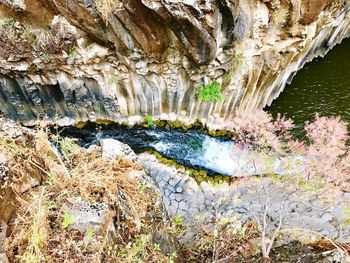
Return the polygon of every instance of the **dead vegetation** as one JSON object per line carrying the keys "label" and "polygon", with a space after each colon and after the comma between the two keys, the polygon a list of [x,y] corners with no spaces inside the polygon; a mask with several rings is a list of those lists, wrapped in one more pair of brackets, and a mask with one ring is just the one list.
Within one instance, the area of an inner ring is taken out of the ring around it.
{"label": "dead vegetation", "polygon": [[[51,135],[43,128],[34,131],[26,130],[20,135],[2,136],[0,143],[0,150],[6,157],[6,165],[9,169],[9,188],[13,192],[12,200],[0,204],[5,206],[10,202],[16,205],[8,219],[0,218],[6,225],[7,231],[7,256],[10,262],[155,262],[222,262],[245,256],[252,247],[248,239],[251,235],[252,228],[247,228],[231,221],[219,220],[213,229],[203,227],[193,244],[180,247],[177,237],[184,228],[182,218],[167,221],[160,200],[155,192],[133,174],[141,169],[140,165],[124,159],[119,159],[109,163],[101,159],[101,152],[97,150],[89,151],[78,146],[74,140],[61,138]],[[65,210],[76,199],[81,199],[93,205],[107,204],[108,212],[102,221],[100,229],[78,229],[73,226],[75,218]]]}
{"label": "dead vegetation", "polygon": [[[3,172],[8,179],[6,187],[0,189],[0,221],[2,225],[0,232],[0,259],[4,250],[10,262],[131,262],[169,263],[182,262],[256,262],[261,259],[260,251],[253,241],[259,237],[254,224],[242,224],[239,219],[233,216],[223,216],[217,211],[215,219],[209,222],[197,220],[198,235],[189,243],[180,247],[177,237],[181,236],[181,232],[189,230],[181,217],[168,221],[158,196],[155,191],[145,185],[134,173],[141,170],[140,165],[124,159],[120,159],[110,162],[103,161],[99,149],[87,150],[79,147],[73,139],[64,139],[52,135],[44,128],[32,130],[18,128],[21,132],[0,133],[0,161]],[[79,229],[74,224],[75,218],[67,210],[74,201],[81,199],[95,207],[102,204],[108,208],[98,228]],[[316,247],[320,249],[332,248],[329,244],[321,243]],[[1,155],[6,157],[5,163]]]}
{"label": "dead vegetation", "polygon": [[[151,229],[155,224],[159,231],[165,227],[161,219],[157,218],[158,209],[156,203],[157,199],[155,194],[149,189],[140,189],[140,179],[132,177],[132,171],[140,170],[140,165],[121,159],[109,163],[102,160],[98,151],[90,152],[79,147],[71,140],[57,140],[56,142],[62,153],[58,153],[49,140],[47,131],[40,129],[35,132],[25,134],[16,138],[9,138],[3,137],[0,142],[0,150],[8,160],[6,164],[9,168],[10,187],[14,194],[13,200],[16,204],[16,210],[7,222],[7,256],[11,262],[167,262],[167,257],[154,247],[152,240]],[[71,228],[73,218],[69,218],[61,208],[65,204],[76,198],[81,198],[93,204],[107,204],[109,211],[107,217],[98,231],[91,230],[83,231]],[[112,239],[109,238],[110,224],[116,229]]]}
{"label": "dead vegetation", "polygon": [[113,13],[118,8],[122,5],[122,2],[119,0],[94,0],[95,5],[103,20],[106,24],[107,26],[110,17]]}
{"label": "dead vegetation", "polygon": [[42,68],[44,64],[51,66],[45,69],[53,68],[57,67],[53,65],[64,63],[65,58],[62,51],[68,52],[71,47],[75,42],[75,28],[70,25],[63,17],[55,16],[48,27],[37,27],[19,20],[13,17],[0,14],[0,56],[10,62],[18,61],[21,60],[26,61],[35,68]]}

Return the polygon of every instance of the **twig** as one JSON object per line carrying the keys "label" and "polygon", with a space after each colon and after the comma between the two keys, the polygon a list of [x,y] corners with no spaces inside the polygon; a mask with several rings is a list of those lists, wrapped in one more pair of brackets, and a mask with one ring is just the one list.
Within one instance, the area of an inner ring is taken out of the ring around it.
{"label": "twig", "polygon": [[282,225],[283,219],[284,213],[283,215],[284,210],[284,206],[286,201],[286,198],[285,198],[282,203],[280,209],[280,214],[278,226],[275,230],[271,239],[271,241],[268,247],[267,252],[267,254],[268,256],[272,248],[272,246],[276,238],[277,234],[280,230]]}
{"label": "twig", "polygon": [[292,232],[294,230],[308,232],[315,234],[327,240],[328,241],[336,248],[337,248],[340,252],[345,253],[347,252],[340,247],[333,241],[327,237],[323,235],[318,232],[312,230],[300,228],[286,228],[288,229],[284,229],[280,230],[281,233],[286,232]]}

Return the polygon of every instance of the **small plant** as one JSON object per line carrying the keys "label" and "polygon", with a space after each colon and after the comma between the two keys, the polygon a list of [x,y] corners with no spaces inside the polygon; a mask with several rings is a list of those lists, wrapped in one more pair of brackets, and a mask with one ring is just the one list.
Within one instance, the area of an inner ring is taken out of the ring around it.
{"label": "small plant", "polygon": [[158,252],[162,250],[161,249],[160,244],[156,243],[155,242],[154,247],[153,249]]}
{"label": "small plant", "polygon": [[148,126],[153,126],[154,125],[153,121],[153,117],[151,115],[147,115],[145,118]]}
{"label": "small plant", "polygon": [[121,80],[121,78],[116,76],[112,76],[110,80],[110,84],[118,84]]}
{"label": "small plant", "polygon": [[21,35],[21,39],[22,38],[27,41],[31,44],[34,45],[36,40],[34,34],[32,32],[32,27],[30,26],[25,26],[25,27]]}
{"label": "small plant", "polygon": [[64,228],[68,228],[72,223],[73,225],[74,220],[75,219],[71,216],[65,211],[63,213],[63,221],[62,223]]}
{"label": "small plant", "polygon": [[148,244],[150,240],[150,237],[147,235],[141,235],[132,245],[128,250],[126,254],[126,258],[127,262],[142,262],[142,261],[138,259],[146,257],[146,249]]}
{"label": "small plant", "polygon": [[69,49],[68,54],[68,58],[70,59],[74,59],[75,58],[77,53],[76,50],[75,45],[74,45]]}
{"label": "small plant", "polygon": [[289,14],[289,11],[285,8],[281,8],[274,11],[274,13],[272,15],[272,20],[275,25],[280,28],[284,27],[287,23],[288,18]]}
{"label": "small plant", "polygon": [[184,225],[183,224],[183,217],[179,216],[176,216],[175,219],[175,225],[180,226]]}
{"label": "small plant", "polygon": [[90,44],[86,46],[86,50],[89,51],[91,51],[93,47],[93,44]]}
{"label": "small plant", "polygon": [[342,214],[345,219],[343,223],[341,224],[344,225],[350,225],[350,206],[346,207],[342,212]]}
{"label": "small plant", "polygon": [[39,55],[40,59],[44,61],[48,60],[49,58],[49,56],[47,52],[41,52]]}
{"label": "small plant", "polygon": [[61,138],[54,136],[52,136],[53,141],[55,141],[57,147],[59,148],[60,152],[65,160],[67,160],[76,155],[80,152],[80,148],[78,144],[76,143],[77,141],[76,139],[68,138]]}
{"label": "small plant", "polygon": [[169,261],[167,262],[171,263],[175,263],[175,259],[177,258],[177,254],[178,253],[174,252],[169,256]]}
{"label": "small plant", "polygon": [[95,230],[94,229],[90,229],[87,231],[86,238],[87,242],[90,242],[95,234]]}
{"label": "small plant", "polygon": [[171,230],[174,235],[178,235],[185,229],[184,224],[184,218],[182,216],[178,215],[176,217],[172,219]]}
{"label": "small plant", "polygon": [[15,23],[16,21],[11,17],[0,17],[0,26],[10,26],[12,27]]}
{"label": "small plant", "polygon": [[220,187],[220,183],[215,181],[214,181],[213,180],[212,185],[214,188],[219,188]]}
{"label": "small plant", "polygon": [[214,81],[212,82],[211,82],[206,85],[199,87],[197,94],[197,95],[200,100],[207,101],[219,101],[223,99],[224,98],[221,92],[221,86],[218,82]]}
{"label": "small plant", "polygon": [[5,34],[6,32],[6,36],[11,38],[16,36],[16,30],[14,26],[16,22],[17,21],[10,17],[6,17],[0,16],[0,29],[2,32],[3,30]]}
{"label": "small plant", "polygon": [[141,184],[140,182],[139,188],[142,192],[143,191],[147,188],[147,184],[144,180]]}

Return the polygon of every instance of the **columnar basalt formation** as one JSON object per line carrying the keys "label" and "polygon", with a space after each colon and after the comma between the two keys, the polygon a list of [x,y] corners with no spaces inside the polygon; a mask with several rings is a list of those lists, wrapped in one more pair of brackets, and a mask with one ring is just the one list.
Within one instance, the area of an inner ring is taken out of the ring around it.
{"label": "columnar basalt formation", "polygon": [[[0,0],[0,110],[12,118],[23,121],[31,121],[46,115],[55,120],[79,121],[105,119],[122,122],[132,119],[141,119],[148,115],[165,119],[180,119],[188,122],[203,119],[213,122],[226,119],[237,109],[253,110],[268,105],[283,91],[285,86],[305,63],[316,57],[325,55],[332,47],[350,34],[350,0],[236,0],[201,1],[195,0],[174,1],[170,0],[96,0],[92,1],[74,0],[20,0],[14,1]],[[202,102],[197,95],[198,88],[214,81],[220,83],[223,96],[221,101]]]}
{"label": "columnar basalt formation", "polygon": [[221,182],[219,187],[212,183],[203,181],[199,183],[183,168],[178,168],[174,166],[162,164],[154,155],[143,153],[138,156],[139,161],[143,164],[154,184],[160,192],[165,206],[170,216],[181,216],[184,220],[187,230],[181,241],[186,242],[191,242],[197,233],[201,220],[208,226],[214,228],[214,223],[217,218],[238,218],[243,222],[255,220],[253,213],[262,219],[262,205],[261,200],[266,200],[266,191],[272,194],[267,213],[268,231],[274,231],[281,214],[281,203],[285,200],[285,209],[283,213],[283,228],[289,235],[288,229],[296,232],[285,239],[297,239],[308,242],[325,237],[337,242],[350,243],[350,226],[344,223],[346,219],[344,212],[350,199],[349,193],[344,193],[339,196],[339,202],[326,203],[322,201],[322,197],[314,193],[296,193],[278,185],[273,179],[266,177],[257,180],[251,177],[244,180],[239,180],[231,184]]}

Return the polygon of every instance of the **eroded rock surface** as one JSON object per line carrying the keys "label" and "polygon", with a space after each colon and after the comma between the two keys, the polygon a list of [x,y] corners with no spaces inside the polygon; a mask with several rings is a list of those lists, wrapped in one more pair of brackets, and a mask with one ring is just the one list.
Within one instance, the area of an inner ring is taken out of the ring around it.
{"label": "eroded rock surface", "polygon": [[[45,115],[55,120],[63,119],[67,122],[103,119],[111,119],[118,122],[127,122],[133,117],[150,115],[156,118],[169,118],[174,115],[178,119],[193,122],[200,117],[211,122],[227,118],[237,108],[251,110],[269,105],[283,90],[285,86],[305,63],[317,56],[322,56],[350,33],[350,2],[346,0],[327,1],[321,0],[281,0],[260,1],[240,0],[200,1],[140,0],[118,1],[67,1],[63,0],[55,1],[30,0],[13,2],[4,0],[0,6],[1,23],[0,38],[0,110],[10,117],[23,121],[31,121]],[[220,83],[224,99],[218,102],[205,102],[198,99],[196,95],[199,87],[215,81]]]}

